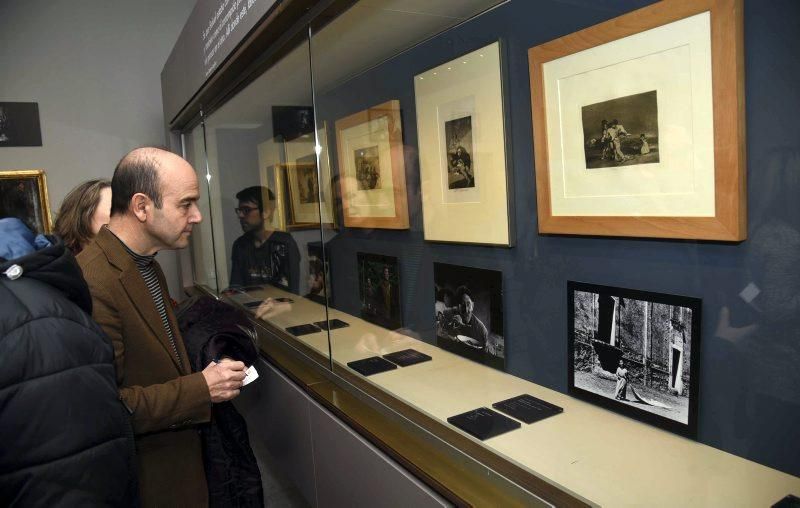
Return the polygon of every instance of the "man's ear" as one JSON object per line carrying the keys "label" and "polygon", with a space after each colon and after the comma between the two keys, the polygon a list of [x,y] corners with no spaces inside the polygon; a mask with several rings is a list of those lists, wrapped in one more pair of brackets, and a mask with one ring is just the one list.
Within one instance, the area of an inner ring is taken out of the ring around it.
{"label": "man's ear", "polygon": [[145,222],[150,211],[150,199],[145,194],[141,193],[136,193],[131,199],[131,207],[134,214],[140,222]]}
{"label": "man's ear", "polygon": [[272,221],[272,219],[274,212],[274,206],[266,206],[262,213],[262,219],[266,222],[268,223]]}

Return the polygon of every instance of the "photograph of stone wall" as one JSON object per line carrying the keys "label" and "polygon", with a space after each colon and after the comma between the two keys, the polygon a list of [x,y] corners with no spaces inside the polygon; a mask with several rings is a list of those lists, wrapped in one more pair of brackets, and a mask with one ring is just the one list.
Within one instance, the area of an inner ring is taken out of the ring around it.
{"label": "photograph of stone wall", "polygon": [[689,420],[689,401],[691,392],[693,309],[687,306],[629,297],[611,287],[607,290],[589,291],[576,290],[572,292],[572,378],[574,387],[634,408],[686,424]]}

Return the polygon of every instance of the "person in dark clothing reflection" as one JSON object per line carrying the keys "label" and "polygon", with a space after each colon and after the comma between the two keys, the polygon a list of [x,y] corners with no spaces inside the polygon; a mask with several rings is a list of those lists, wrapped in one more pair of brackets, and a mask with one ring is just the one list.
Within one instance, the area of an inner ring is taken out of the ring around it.
{"label": "person in dark clothing reflection", "polygon": [[294,293],[298,293],[300,253],[294,238],[286,232],[272,230],[267,227],[275,210],[275,197],[271,190],[262,186],[250,186],[237,193],[238,206],[235,210],[244,233],[232,245],[230,287],[255,286],[269,284],[284,288]]}

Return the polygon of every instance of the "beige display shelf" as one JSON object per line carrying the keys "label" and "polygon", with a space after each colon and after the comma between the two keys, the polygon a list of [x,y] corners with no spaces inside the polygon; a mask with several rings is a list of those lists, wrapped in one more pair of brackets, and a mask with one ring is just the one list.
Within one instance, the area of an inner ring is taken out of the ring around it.
{"label": "beige display shelf", "polygon": [[[331,332],[333,363],[347,369],[346,362],[412,348],[431,356],[432,361],[362,378],[375,387],[446,426],[447,417],[525,393],[563,407],[564,413],[481,442],[450,425],[454,431],[560,490],[588,503],[603,506],[770,506],[788,494],[800,495],[800,479],[756,463],[622,416],[555,391],[468,360],[411,337],[386,330],[354,316],[330,308],[329,319],[340,318],[351,326]],[[271,297],[289,296],[295,302],[263,318],[280,329],[325,319],[325,306],[274,288],[267,288],[247,295],[236,295],[232,299],[240,303]],[[298,337],[299,341],[327,358],[329,349],[327,331]]]}

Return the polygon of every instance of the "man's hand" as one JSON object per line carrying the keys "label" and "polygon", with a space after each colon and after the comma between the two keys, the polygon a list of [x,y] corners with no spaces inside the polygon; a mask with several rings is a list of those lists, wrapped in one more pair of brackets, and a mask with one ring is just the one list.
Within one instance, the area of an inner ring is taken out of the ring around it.
{"label": "man's hand", "polygon": [[245,363],[238,361],[223,360],[219,363],[211,362],[202,372],[208,386],[212,403],[217,403],[227,401],[232,399],[239,395],[245,376]]}

